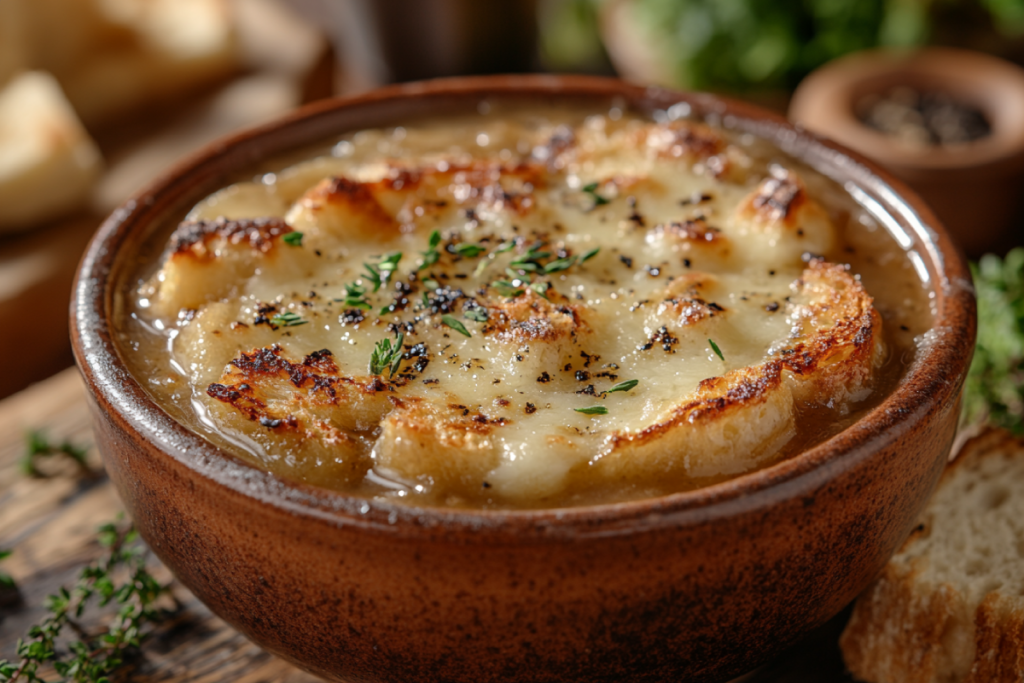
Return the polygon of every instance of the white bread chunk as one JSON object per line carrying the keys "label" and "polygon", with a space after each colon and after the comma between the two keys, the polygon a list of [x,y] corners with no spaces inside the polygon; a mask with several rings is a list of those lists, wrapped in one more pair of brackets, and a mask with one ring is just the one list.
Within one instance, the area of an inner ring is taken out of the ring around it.
{"label": "white bread chunk", "polygon": [[79,206],[86,198],[100,169],[101,157],[98,148],[84,129],[54,78],[45,72],[27,72],[15,78],[0,93],[0,232],[19,230],[58,216]]}
{"label": "white bread chunk", "polygon": [[887,566],[879,579],[860,597],[840,642],[847,666],[857,678],[874,683],[1007,683],[1024,681],[1024,441],[994,428],[967,442],[957,459],[948,467],[916,530]]}
{"label": "white bread chunk", "polygon": [[109,30],[117,30],[123,35],[121,40],[106,40],[99,42],[76,62],[57,74],[76,110],[87,125],[108,120],[149,102],[168,99],[190,89],[226,76],[238,67],[232,12],[226,0],[93,0]]}

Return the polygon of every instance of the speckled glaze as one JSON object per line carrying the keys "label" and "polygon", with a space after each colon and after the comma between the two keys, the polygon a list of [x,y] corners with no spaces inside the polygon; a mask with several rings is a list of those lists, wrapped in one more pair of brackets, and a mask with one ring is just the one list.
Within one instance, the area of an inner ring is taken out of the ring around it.
{"label": "speckled glaze", "polygon": [[[92,397],[96,441],[125,504],[154,551],[210,608],[260,645],[323,677],[351,682],[528,681],[718,681],[749,670],[835,614],[870,581],[911,528],[941,472],[954,436],[964,375],[975,343],[975,306],[966,264],[927,208],[900,184],[853,153],[794,129],[784,120],[742,103],[585,77],[507,76],[409,84],[309,107],[275,123],[221,141],[179,167],[119,209],[105,222],[84,258],[74,294],[72,327],[75,352]],[[642,112],[688,101],[696,112],[721,117],[721,122],[769,139],[841,182],[854,182],[886,211],[917,249],[934,287],[937,316],[933,338],[896,392],[869,415],[832,439],[784,463],[701,490],[622,504],[548,511],[474,512],[400,506],[292,484],[245,464],[181,426],[159,409],[126,369],[111,335],[115,309],[141,240],[166,216],[197,200],[261,159],[354,129],[397,124],[419,117],[469,109],[482,99],[606,104],[614,98]]]}

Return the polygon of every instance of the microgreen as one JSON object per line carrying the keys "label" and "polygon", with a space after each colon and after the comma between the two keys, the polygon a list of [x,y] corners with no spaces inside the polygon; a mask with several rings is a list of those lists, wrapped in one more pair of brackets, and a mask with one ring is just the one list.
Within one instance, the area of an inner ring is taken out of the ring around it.
{"label": "microgreen", "polygon": [[291,311],[286,311],[277,314],[270,319],[270,324],[282,327],[292,327],[306,324],[310,321],[305,320],[299,315]]}
{"label": "microgreen", "polygon": [[287,244],[291,246],[301,246],[304,234],[299,231],[293,231],[283,235],[282,240]]}
{"label": "microgreen", "polygon": [[398,332],[394,342],[386,338],[377,342],[371,354],[369,366],[369,373],[376,375],[382,375],[385,370],[389,370],[389,379],[397,373],[401,363],[403,351],[402,344],[404,340],[404,333]]}
{"label": "microgreen", "polygon": [[709,337],[708,341],[712,349],[717,356],[724,362],[724,356],[718,345],[711,339]]}
{"label": "microgreen", "polygon": [[598,405],[599,406],[594,406],[582,408],[575,408],[575,413],[576,412],[588,415],[604,415],[609,413],[607,407]]}
{"label": "microgreen", "polygon": [[444,315],[442,318],[442,323],[452,329],[467,337],[471,337],[471,334],[461,322],[451,315]]}

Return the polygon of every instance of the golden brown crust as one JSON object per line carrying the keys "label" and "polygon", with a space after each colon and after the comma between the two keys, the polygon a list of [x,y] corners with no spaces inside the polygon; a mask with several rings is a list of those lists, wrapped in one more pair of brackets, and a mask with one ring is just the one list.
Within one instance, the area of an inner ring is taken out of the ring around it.
{"label": "golden brown crust", "polygon": [[233,245],[246,244],[256,252],[268,253],[277,242],[277,238],[292,231],[291,227],[281,218],[261,218],[233,220],[219,218],[214,220],[184,221],[179,225],[170,238],[168,249],[171,256],[178,257],[185,255],[201,260],[211,260],[216,256],[210,244],[219,241]]}

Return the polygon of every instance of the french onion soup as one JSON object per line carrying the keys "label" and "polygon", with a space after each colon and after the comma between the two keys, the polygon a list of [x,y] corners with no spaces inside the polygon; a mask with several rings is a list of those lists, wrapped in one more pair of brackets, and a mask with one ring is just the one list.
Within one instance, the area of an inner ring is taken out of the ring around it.
{"label": "french onion soup", "polygon": [[217,444],[285,478],[341,491],[426,505],[495,508],[561,507],[642,498],[701,487],[775,463],[830,437],[877,404],[901,378],[931,322],[928,295],[909,258],[889,233],[842,188],[761,141],[670,112],[646,119],[613,108],[597,113],[561,108],[493,111],[351,134],[301,160],[282,160],[200,201],[142,261],[123,329],[128,363],[168,412]]}

